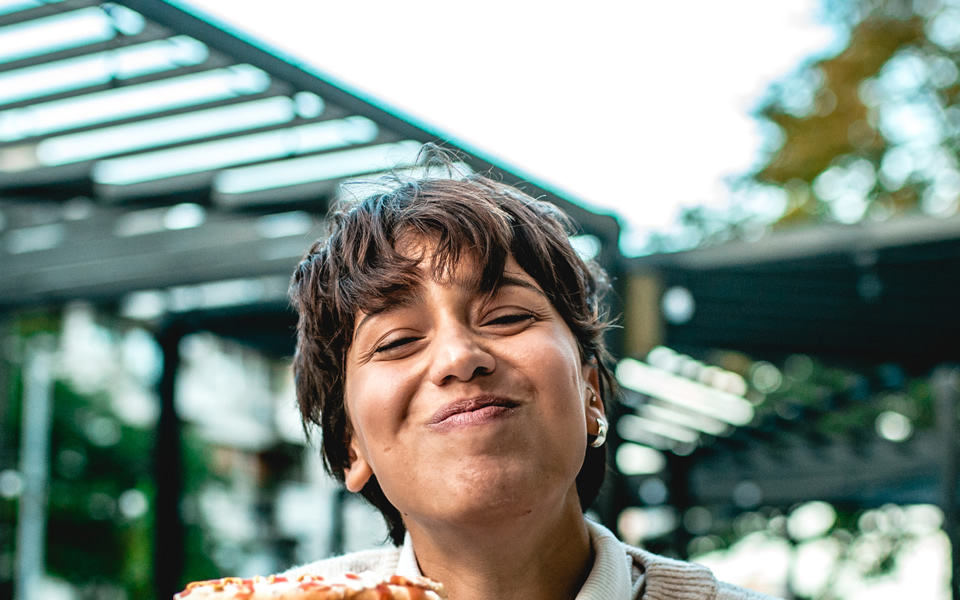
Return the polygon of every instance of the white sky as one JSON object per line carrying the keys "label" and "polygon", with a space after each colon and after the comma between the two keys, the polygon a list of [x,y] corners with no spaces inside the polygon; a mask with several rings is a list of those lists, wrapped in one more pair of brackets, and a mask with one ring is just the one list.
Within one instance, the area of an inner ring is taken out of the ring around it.
{"label": "white sky", "polygon": [[313,66],[370,97],[376,98],[469,146],[592,207],[618,213],[632,236],[622,244],[626,251],[639,247],[649,231],[664,231],[675,221],[679,206],[701,204],[724,206],[728,199],[723,177],[745,173],[757,160],[761,141],[758,123],[748,115],[770,83],[792,71],[805,57],[824,52],[836,35],[815,18],[819,0],[689,0],[684,2],[599,0],[591,3],[489,0],[481,3],[434,0],[384,0],[321,2],[317,0],[185,0],[192,5]]}

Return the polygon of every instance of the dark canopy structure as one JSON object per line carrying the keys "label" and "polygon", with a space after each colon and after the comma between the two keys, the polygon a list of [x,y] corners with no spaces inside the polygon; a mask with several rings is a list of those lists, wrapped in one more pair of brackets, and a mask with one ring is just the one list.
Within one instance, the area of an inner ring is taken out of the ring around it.
{"label": "dark canopy structure", "polygon": [[677,286],[690,290],[696,305],[691,319],[682,323],[666,323],[665,337],[673,347],[728,347],[771,358],[795,352],[805,352],[840,362],[898,363],[915,372],[924,373],[941,362],[960,358],[956,343],[960,330],[957,308],[960,304],[960,216],[941,218],[913,215],[887,221],[852,225],[829,224],[778,232],[756,243],[736,242],[692,251],[632,259],[631,272],[660,272],[665,288]]}
{"label": "dark canopy structure", "polygon": [[[784,507],[810,500],[825,500],[844,507],[869,508],[889,504],[931,503],[941,506],[946,516],[944,526],[955,549],[960,547],[960,507],[957,475],[960,456],[960,395],[958,391],[960,352],[960,215],[943,218],[914,215],[886,221],[779,231],[758,242],[736,242],[685,252],[631,259],[628,270],[634,276],[655,278],[663,299],[676,292],[686,299],[682,311],[673,310],[664,302],[662,338],[665,345],[698,357],[717,347],[781,363],[790,355],[802,353],[855,372],[877,370],[928,381],[933,423],[901,441],[888,441],[875,434],[873,421],[858,423],[846,435],[826,434],[815,425],[829,415],[856,411],[859,405],[873,400],[870,382],[854,381],[840,394],[825,388],[805,402],[782,399],[777,412],[768,412],[726,437],[718,437],[676,462],[686,503],[728,504],[745,481],[765,503]],[[955,550],[953,591],[959,595],[960,560]]]}

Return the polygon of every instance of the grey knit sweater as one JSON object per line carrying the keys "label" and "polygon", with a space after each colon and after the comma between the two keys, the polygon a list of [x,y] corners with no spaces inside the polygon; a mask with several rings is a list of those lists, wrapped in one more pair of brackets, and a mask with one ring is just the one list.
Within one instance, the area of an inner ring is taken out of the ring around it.
{"label": "grey knit sweater", "polygon": [[[595,554],[594,566],[575,600],[773,600],[768,596],[721,582],[704,566],[662,557],[622,543],[607,529],[588,520],[588,527]],[[374,571],[386,576],[397,574],[410,576],[421,575],[408,534],[402,547],[370,550],[319,561],[289,570],[285,575],[307,574],[330,576],[348,572]]]}

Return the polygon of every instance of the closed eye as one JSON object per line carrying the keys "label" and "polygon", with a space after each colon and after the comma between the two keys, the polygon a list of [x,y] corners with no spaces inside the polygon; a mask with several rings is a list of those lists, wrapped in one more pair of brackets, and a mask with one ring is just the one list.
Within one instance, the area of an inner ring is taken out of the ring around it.
{"label": "closed eye", "polygon": [[513,313],[509,314],[501,315],[487,322],[486,325],[511,325],[527,321],[533,318],[533,315],[529,313]]}
{"label": "closed eye", "polygon": [[382,353],[402,347],[410,343],[414,342],[419,338],[413,337],[401,337],[403,338],[398,338],[385,343],[378,346],[374,349],[374,353]]}

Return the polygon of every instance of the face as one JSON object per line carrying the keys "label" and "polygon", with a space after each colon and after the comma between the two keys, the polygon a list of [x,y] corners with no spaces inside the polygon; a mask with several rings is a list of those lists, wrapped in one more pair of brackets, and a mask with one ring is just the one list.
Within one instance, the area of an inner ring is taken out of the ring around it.
{"label": "face", "polygon": [[574,335],[533,279],[511,258],[506,265],[504,283],[492,296],[481,294],[459,274],[470,273],[472,265],[462,264],[455,275],[439,282],[431,277],[431,265],[421,265],[421,284],[406,293],[399,303],[384,312],[358,315],[354,339],[347,356],[345,398],[351,430],[351,464],[346,474],[347,488],[356,493],[375,474],[387,498],[399,509],[409,530],[436,524],[468,524],[552,506],[580,509],[574,482],[583,462],[588,433],[597,434],[596,418],[603,416],[601,403],[589,401],[598,388],[597,370],[582,362]]}

